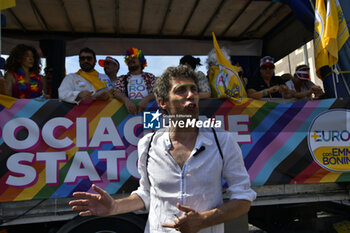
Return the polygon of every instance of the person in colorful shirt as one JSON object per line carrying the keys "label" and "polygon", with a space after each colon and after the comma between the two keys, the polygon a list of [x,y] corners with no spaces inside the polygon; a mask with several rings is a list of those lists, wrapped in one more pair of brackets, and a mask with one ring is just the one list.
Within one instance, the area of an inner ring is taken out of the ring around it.
{"label": "person in colorful shirt", "polygon": [[58,90],[59,95],[59,99],[67,102],[74,103],[78,103],[83,100],[107,100],[111,97],[109,90],[113,88],[113,86],[108,76],[98,73],[94,68],[96,64],[96,54],[92,49],[88,48],[82,48],[79,53],[79,58],[80,70],[75,73],[68,74],[63,80]]}
{"label": "person in colorful shirt", "polygon": [[[143,72],[143,69],[148,65],[142,51],[136,48],[131,48],[126,51],[125,58],[125,63],[127,64],[129,71],[126,75],[120,75],[115,83],[115,90],[114,94],[115,98],[123,102],[124,102],[129,114],[133,114],[135,115],[145,110],[149,101],[154,100],[153,88],[156,78],[153,74],[147,72]],[[141,101],[137,104],[130,100],[134,100],[136,99],[141,99]]]}
{"label": "person in colorful shirt", "polygon": [[41,63],[39,54],[35,48],[24,44],[19,44],[11,50],[9,57],[6,61],[5,68],[6,73],[5,76],[5,94],[17,98],[26,99],[37,98],[43,96],[49,99],[49,96],[45,95],[44,90],[46,90],[46,83],[44,79],[39,75],[41,68]]}

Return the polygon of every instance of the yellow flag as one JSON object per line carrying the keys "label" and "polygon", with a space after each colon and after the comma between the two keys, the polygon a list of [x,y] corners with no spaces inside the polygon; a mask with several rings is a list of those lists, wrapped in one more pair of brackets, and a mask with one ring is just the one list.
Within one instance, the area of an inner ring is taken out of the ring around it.
{"label": "yellow flag", "polygon": [[215,75],[208,81],[211,83],[212,91],[217,94],[219,98],[227,98],[234,101],[236,103],[243,103],[247,99],[247,95],[243,83],[238,74],[240,68],[231,64],[225,57],[220,48],[218,44],[214,33],[212,33],[213,37],[213,42],[215,50],[218,63],[218,72],[215,72]]}
{"label": "yellow flag", "polygon": [[14,0],[0,0],[0,10],[3,10],[8,8],[15,7],[16,5],[16,1]]}
{"label": "yellow flag", "polygon": [[337,10],[338,14],[339,25],[337,37],[338,50],[340,50],[343,46],[349,37],[349,32],[344,14],[340,5],[339,0],[335,0]]}
{"label": "yellow flag", "polygon": [[349,37],[349,33],[343,13],[340,5],[338,0],[326,0],[327,4],[326,7],[323,0],[316,0],[315,15],[315,32],[314,43],[315,51],[316,69],[319,76],[319,69],[324,66],[332,67],[334,65],[338,62],[338,53],[346,41]]}

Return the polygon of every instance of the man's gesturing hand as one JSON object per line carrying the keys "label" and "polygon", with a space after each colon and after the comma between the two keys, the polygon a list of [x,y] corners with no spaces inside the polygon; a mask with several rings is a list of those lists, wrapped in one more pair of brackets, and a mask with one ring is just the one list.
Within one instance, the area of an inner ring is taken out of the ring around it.
{"label": "man's gesturing hand", "polygon": [[183,233],[194,233],[198,232],[202,227],[203,229],[203,223],[204,217],[198,212],[191,208],[187,206],[183,206],[178,203],[177,207],[180,211],[184,212],[184,215],[179,217],[175,216],[174,221],[175,222],[169,223],[163,223],[162,226],[164,227],[173,228]]}
{"label": "man's gesturing hand", "polygon": [[100,216],[107,216],[113,214],[115,210],[116,206],[116,204],[113,198],[107,192],[93,184],[92,187],[93,190],[99,194],[95,194],[84,192],[77,192],[73,193],[73,197],[85,198],[83,199],[70,201],[68,205],[72,206],[72,210],[75,210],[80,211],[79,215],[82,216],[89,216],[93,215]]}

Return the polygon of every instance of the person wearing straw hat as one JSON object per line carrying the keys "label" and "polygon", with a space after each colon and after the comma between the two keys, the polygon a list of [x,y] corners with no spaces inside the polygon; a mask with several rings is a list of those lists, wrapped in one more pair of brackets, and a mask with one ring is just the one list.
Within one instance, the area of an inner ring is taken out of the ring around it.
{"label": "person wearing straw hat", "polygon": [[315,98],[318,98],[324,94],[324,93],[321,87],[314,84],[311,80],[309,70],[310,72],[310,68],[306,65],[300,65],[296,67],[295,73],[292,79],[286,82],[286,86],[289,88],[288,97],[292,98],[296,98],[300,99],[304,98],[306,99],[313,98],[312,96],[313,94]]}

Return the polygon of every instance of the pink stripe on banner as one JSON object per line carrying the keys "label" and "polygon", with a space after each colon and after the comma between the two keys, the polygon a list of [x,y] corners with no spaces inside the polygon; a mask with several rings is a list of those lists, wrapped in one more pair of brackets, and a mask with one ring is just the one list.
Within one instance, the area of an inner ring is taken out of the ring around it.
{"label": "pink stripe on banner", "polygon": [[15,115],[25,106],[32,100],[30,99],[23,99],[20,101],[16,101],[13,106],[9,109],[4,108],[0,113],[0,125],[2,126],[4,125]]}
{"label": "pink stripe on banner", "polygon": [[[95,182],[94,184],[104,190],[107,188],[110,183],[110,182],[107,178],[107,174],[105,171],[101,176],[101,178],[102,182]],[[95,191],[90,187],[88,191],[87,192],[91,193],[95,193]]]}
{"label": "pink stripe on banner", "polygon": [[279,133],[277,137],[268,145],[264,149],[257,158],[249,169],[248,171],[251,180],[255,180],[257,176],[266,163],[289,139],[297,130],[307,119],[313,112],[319,103],[319,101],[308,101],[303,108],[283,130],[283,131]]}

